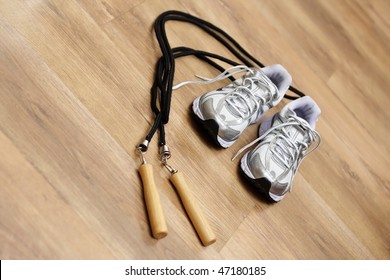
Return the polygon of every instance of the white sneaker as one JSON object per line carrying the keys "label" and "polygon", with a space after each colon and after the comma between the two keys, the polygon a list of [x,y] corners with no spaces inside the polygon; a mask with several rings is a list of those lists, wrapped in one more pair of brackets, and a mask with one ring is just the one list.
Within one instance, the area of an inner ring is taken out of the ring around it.
{"label": "white sneaker", "polygon": [[[315,102],[308,96],[304,96],[289,103],[279,112],[262,122],[259,129],[259,138],[246,146],[237,153],[237,155],[249,147],[259,142],[255,148],[244,155],[241,160],[241,168],[248,179],[270,199],[275,202],[280,201],[292,188],[293,179],[303,159],[317,148],[320,143],[320,135],[315,129],[316,123],[321,111]],[[313,148],[309,148],[313,143]]]}
{"label": "white sneaker", "polygon": [[[194,100],[193,105],[193,110],[196,116],[211,135],[218,145],[226,148],[231,146],[248,126],[257,122],[267,110],[273,107],[279,103],[288,89],[291,82],[291,76],[283,66],[279,65],[273,65],[259,69],[249,68],[245,66],[235,66],[213,79],[206,79],[208,83],[223,79],[239,72],[247,72],[243,77],[222,88],[207,93]],[[233,73],[228,72],[232,70],[237,70]]]}

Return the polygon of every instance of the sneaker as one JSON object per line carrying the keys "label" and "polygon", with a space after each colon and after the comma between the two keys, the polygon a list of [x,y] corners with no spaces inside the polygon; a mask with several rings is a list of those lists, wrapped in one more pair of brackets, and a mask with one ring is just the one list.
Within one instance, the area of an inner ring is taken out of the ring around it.
{"label": "sneaker", "polygon": [[274,202],[280,201],[292,188],[293,179],[303,159],[316,149],[320,143],[320,135],[315,129],[316,123],[321,111],[315,102],[308,96],[304,96],[289,103],[279,112],[262,122],[259,129],[259,138],[246,146],[237,153],[237,155],[254,144],[260,142],[255,148],[244,155],[241,160],[241,168],[243,172],[250,181],[265,194],[267,198]]}
{"label": "sneaker", "polygon": [[[280,65],[272,65],[261,69],[249,68],[245,66],[241,66],[246,73],[243,77],[222,88],[207,93],[194,100],[193,105],[193,111],[197,117],[219,146],[226,148],[230,147],[238,138],[243,131],[250,125],[258,122],[265,112],[279,103],[288,89],[292,79],[290,75],[284,67]],[[206,79],[210,82],[233,75],[229,74],[212,79]]]}

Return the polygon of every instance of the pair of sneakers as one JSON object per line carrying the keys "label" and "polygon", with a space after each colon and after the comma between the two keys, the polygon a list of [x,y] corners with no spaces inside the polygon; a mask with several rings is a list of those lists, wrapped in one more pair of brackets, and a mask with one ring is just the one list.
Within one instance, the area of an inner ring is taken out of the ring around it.
{"label": "pair of sneakers", "polygon": [[[292,182],[300,164],[305,157],[317,148],[320,142],[320,136],[315,129],[316,123],[320,114],[320,109],[310,96],[304,96],[289,103],[278,112],[261,122],[259,129],[259,137],[238,151],[235,157],[251,147],[251,149],[242,156],[240,167],[246,177],[273,202],[279,202],[292,188]],[[195,99],[193,103],[193,111],[218,145],[224,148],[230,147],[238,138],[248,126],[259,122],[264,113],[278,104],[282,99],[291,84],[292,78],[286,69],[280,65],[273,65],[259,69],[242,66],[234,66],[213,79],[201,78],[206,81],[194,83],[209,83],[229,77],[241,72],[246,73],[240,78],[235,80],[227,86],[207,93]]]}

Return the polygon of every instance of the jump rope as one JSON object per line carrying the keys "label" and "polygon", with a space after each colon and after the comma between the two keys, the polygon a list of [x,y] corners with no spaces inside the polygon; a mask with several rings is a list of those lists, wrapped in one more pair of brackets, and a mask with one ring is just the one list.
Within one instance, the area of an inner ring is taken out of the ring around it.
{"label": "jump rope", "polygon": [[[154,29],[162,54],[156,65],[154,82],[151,88],[151,106],[154,116],[154,122],[143,142],[137,146],[136,151],[140,156],[142,163],[139,168],[139,172],[141,176],[146,206],[148,213],[150,225],[153,237],[157,239],[165,237],[168,232],[166,223],[158,192],[154,180],[152,165],[146,162],[146,155],[149,144],[157,131],[159,131],[159,159],[171,174],[169,179],[175,187],[179,195],[185,209],[203,245],[207,246],[215,242],[216,238],[207,220],[192,195],[185,181],[183,174],[168,164],[168,160],[171,156],[170,150],[166,143],[165,126],[169,122],[169,117],[173,86],[173,82],[175,69],[175,59],[192,55],[207,63],[221,72],[227,70],[213,60],[218,60],[233,66],[242,65],[249,67],[264,67],[264,65],[245,50],[240,44],[224,31],[216,26],[204,20],[186,13],[178,11],[166,11],[158,16],[154,25]],[[197,50],[183,46],[171,48],[166,34],[166,30],[165,26],[168,21],[173,21],[186,22],[195,25],[217,40],[233,54],[242,63],[239,63],[219,55],[201,50]],[[284,95],[285,98],[293,100],[305,95],[299,90],[291,86],[288,88],[298,96]],[[229,77],[233,82],[235,77]]]}

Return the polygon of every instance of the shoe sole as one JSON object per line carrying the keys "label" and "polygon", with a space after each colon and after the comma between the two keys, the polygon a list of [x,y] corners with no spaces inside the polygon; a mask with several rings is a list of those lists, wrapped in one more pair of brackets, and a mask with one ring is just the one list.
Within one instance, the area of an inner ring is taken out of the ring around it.
{"label": "shoe sole", "polygon": [[212,119],[204,120],[204,119],[199,107],[199,104],[200,96],[193,101],[193,107],[192,105],[193,112],[196,118],[201,125],[207,132],[211,137],[216,145],[220,147],[227,148],[231,146],[235,141],[229,142],[224,140],[220,137],[218,135],[219,130],[219,126],[217,122],[216,121]]}

